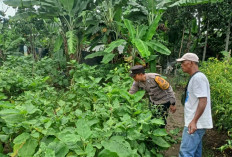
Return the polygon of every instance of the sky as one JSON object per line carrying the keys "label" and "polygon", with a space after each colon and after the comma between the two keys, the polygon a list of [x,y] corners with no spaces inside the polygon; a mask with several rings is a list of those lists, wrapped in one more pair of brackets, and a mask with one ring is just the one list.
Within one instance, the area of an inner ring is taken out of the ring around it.
{"label": "sky", "polygon": [[0,0],[0,10],[4,12],[5,12],[6,16],[6,17],[13,16],[15,15],[16,9],[11,8],[13,7],[8,6],[3,3],[3,0]]}

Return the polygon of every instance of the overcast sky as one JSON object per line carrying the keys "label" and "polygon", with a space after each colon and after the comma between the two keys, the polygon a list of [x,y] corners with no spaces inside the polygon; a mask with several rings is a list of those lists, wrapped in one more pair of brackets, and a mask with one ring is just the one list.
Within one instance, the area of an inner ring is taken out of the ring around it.
{"label": "overcast sky", "polygon": [[4,12],[5,12],[5,13],[7,17],[10,16],[14,16],[16,11],[16,10],[11,7],[8,6],[3,3],[3,0],[0,0],[0,10]]}

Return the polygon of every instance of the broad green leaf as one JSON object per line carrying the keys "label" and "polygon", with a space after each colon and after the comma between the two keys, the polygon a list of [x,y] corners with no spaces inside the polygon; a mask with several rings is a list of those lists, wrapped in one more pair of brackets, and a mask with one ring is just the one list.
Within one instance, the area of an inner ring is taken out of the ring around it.
{"label": "broad green leaf", "polygon": [[[4,95],[3,93],[0,93],[0,100],[2,100],[2,99],[7,99],[8,97]],[[2,105],[2,103],[0,103],[0,107]],[[3,102],[4,103],[4,102]]]}
{"label": "broad green leaf", "polygon": [[81,0],[74,0],[74,5],[72,10],[70,14],[70,16],[75,17],[73,16],[78,15],[84,10],[85,10],[90,0],[83,0],[85,1]]}
{"label": "broad green leaf", "polygon": [[4,3],[8,5],[16,8],[17,7],[23,7],[21,6],[25,7],[28,7],[33,6],[38,4],[38,2],[37,1],[29,0],[3,0]]}
{"label": "broad green leaf", "polygon": [[96,150],[97,149],[93,148],[92,144],[89,143],[86,148],[85,151],[87,155],[87,157],[94,157],[95,155]]}
{"label": "broad green leaf", "polygon": [[3,142],[7,142],[8,138],[9,140],[9,135],[0,135],[0,141]]}
{"label": "broad green leaf", "polygon": [[152,141],[157,145],[161,147],[167,148],[170,147],[170,144],[167,142],[161,137],[154,136],[153,138],[152,136]]}
{"label": "broad green leaf", "polygon": [[154,124],[160,125],[164,125],[164,121],[161,119],[155,119],[155,118],[151,120],[151,123]]}
{"label": "broad green leaf", "polygon": [[121,137],[117,136],[117,137],[115,136],[110,139],[111,140],[106,141],[102,141],[102,143],[103,147],[111,152],[115,152],[120,157],[130,157],[134,155],[132,150],[131,149],[130,144]]}
{"label": "broad green leaf", "polygon": [[63,40],[61,35],[60,35],[56,38],[53,51],[55,52],[59,51],[63,43]]}
{"label": "broad green leaf", "polygon": [[141,143],[138,148],[138,152],[140,152],[141,154],[145,154],[144,153],[146,149],[146,145],[143,143]]}
{"label": "broad green leaf", "polygon": [[68,147],[66,146],[68,145],[66,145],[60,141],[57,140],[52,142],[48,145],[48,149],[49,148],[53,150],[55,150],[55,156],[58,157],[65,157],[66,155],[69,151]]}
{"label": "broad green leaf", "polygon": [[135,33],[136,35],[135,29],[131,21],[126,19],[125,18],[124,23],[129,32],[129,36],[132,41],[135,37]]}
{"label": "broad green leaf", "polygon": [[159,56],[157,55],[150,55],[148,59],[145,61],[148,62],[153,61]]}
{"label": "broad green leaf", "polygon": [[[15,108],[15,105],[9,102],[5,101],[0,101],[0,107],[3,108],[9,108],[7,109],[11,108]],[[1,97],[1,96],[0,95],[0,97]]]}
{"label": "broad green leaf", "polygon": [[91,126],[95,124],[99,123],[99,119],[95,118],[93,119],[88,121],[88,125]]}
{"label": "broad green leaf", "polygon": [[102,63],[106,64],[110,62],[115,56],[115,54],[108,54],[104,56],[101,62]]}
{"label": "broad green leaf", "polygon": [[61,131],[63,132],[59,133],[58,138],[67,145],[74,145],[79,141],[81,141],[80,136],[73,133],[69,131]]}
{"label": "broad green leaf", "polygon": [[65,101],[61,100],[59,100],[58,103],[60,106],[64,106],[66,104]]}
{"label": "broad green leaf", "polygon": [[86,140],[87,139],[92,135],[92,130],[91,132],[90,127],[88,121],[87,123],[85,119],[79,119],[78,121],[77,119],[76,126],[76,131],[81,137],[82,138]]}
{"label": "broad green leaf", "polygon": [[128,139],[133,141],[134,140],[144,140],[142,139],[143,137],[143,136],[139,131],[134,129],[130,129],[127,133],[127,137]]}
{"label": "broad green leaf", "polygon": [[31,104],[26,104],[21,107],[29,114],[32,114],[36,112],[36,111],[40,111],[37,107]]}
{"label": "broad green leaf", "polygon": [[24,119],[23,115],[22,115],[18,113],[10,113],[2,115],[0,114],[2,119],[4,119],[8,125],[9,124],[21,123],[25,120]]}
{"label": "broad green leaf", "polygon": [[165,9],[166,11],[166,9],[165,5],[172,2],[172,0],[163,0],[159,2],[156,6],[156,7],[158,10]]}
{"label": "broad green leaf", "polygon": [[165,129],[157,129],[153,131],[153,135],[156,136],[164,136],[168,135]]}
{"label": "broad green leaf", "polygon": [[141,100],[145,94],[145,91],[140,91],[136,92],[134,95],[133,93],[134,99],[134,101],[135,103]]}
{"label": "broad green leaf", "polygon": [[125,98],[129,103],[130,101],[130,96],[132,96],[128,93],[129,92],[124,90],[124,89],[120,89],[122,90],[119,90],[119,92],[121,96],[121,97]]}
{"label": "broad green leaf", "polygon": [[99,56],[103,56],[107,54],[107,53],[103,51],[100,51],[93,53],[86,56],[85,59],[93,58]]}
{"label": "broad green leaf", "polygon": [[69,1],[65,0],[59,0],[62,4],[65,10],[69,13],[71,12],[74,5],[74,2],[76,1],[72,0],[67,0]]}
{"label": "broad green leaf", "polygon": [[132,41],[136,44],[135,45],[139,52],[142,57],[146,57],[145,58],[150,56],[150,50],[149,52],[148,47],[146,43],[146,42],[143,41],[139,39],[135,39]]}
{"label": "broad green leaf", "polygon": [[78,40],[77,36],[76,35],[75,31],[71,30],[66,33],[66,34],[68,41],[67,39],[68,46],[69,54],[73,54],[76,53],[76,48]]}
{"label": "broad green leaf", "polygon": [[32,138],[31,138],[26,141],[26,142],[18,152],[19,156],[25,157],[29,157],[34,155],[33,154],[35,153],[35,150],[38,145],[38,141],[36,139]]}
{"label": "broad green leaf", "polygon": [[156,32],[156,30],[158,26],[158,24],[162,15],[161,13],[158,13],[156,17],[152,23],[149,27],[148,31],[146,35],[146,41],[150,41],[155,34]]}
{"label": "broad green leaf", "polygon": [[143,113],[139,115],[139,119],[138,122],[141,123],[145,123],[149,121],[150,120],[152,116],[151,112],[146,112],[148,113]]}
{"label": "broad green leaf", "polygon": [[28,133],[23,133],[19,135],[14,139],[13,143],[16,144],[20,144],[24,142],[28,139],[30,138],[30,134]]}
{"label": "broad green leaf", "polygon": [[109,47],[105,49],[104,52],[110,53],[111,52],[117,47],[121,45],[126,42],[125,40],[121,39],[119,39],[119,40],[111,42],[108,46]]}
{"label": "broad green leaf", "polygon": [[146,33],[148,27],[144,25],[140,25],[138,28],[137,33],[137,38],[142,39],[143,39],[143,38]]}
{"label": "broad green leaf", "polygon": [[98,157],[119,157],[117,154],[117,153],[109,151],[110,150],[104,149],[99,153]]}
{"label": "broad green leaf", "polygon": [[121,22],[122,20],[122,6],[116,6],[118,7],[114,7],[116,8],[115,11],[114,17],[114,21],[118,21]]}
{"label": "broad green leaf", "polygon": [[18,154],[19,149],[23,147],[22,146],[26,143],[25,142],[21,144],[14,144],[13,149],[13,153],[10,155],[13,157],[17,156]]}
{"label": "broad green leaf", "polygon": [[78,157],[81,156],[85,156],[86,154],[86,152],[80,147],[78,147],[74,150],[75,152],[78,156]]}
{"label": "broad green leaf", "polygon": [[150,47],[156,51],[162,54],[166,55],[170,55],[171,53],[171,51],[165,46],[159,42],[154,40],[151,41],[147,43],[149,46]]}

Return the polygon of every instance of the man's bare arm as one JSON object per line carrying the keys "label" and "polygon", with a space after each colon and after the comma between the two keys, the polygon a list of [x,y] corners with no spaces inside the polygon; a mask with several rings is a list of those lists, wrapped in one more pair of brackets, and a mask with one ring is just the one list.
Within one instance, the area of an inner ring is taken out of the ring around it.
{"label": "man's bare arm", "polygon": [[197,109],[195,115],[193,119],[190,123],[188,127],[189,134],[190,134],[194,133],[197,129],[197,126],[196,125],[199,118],[200,118],[204,111],[207,104],[207,97],[202,97],[198,99],[200,100],[199,101]]}

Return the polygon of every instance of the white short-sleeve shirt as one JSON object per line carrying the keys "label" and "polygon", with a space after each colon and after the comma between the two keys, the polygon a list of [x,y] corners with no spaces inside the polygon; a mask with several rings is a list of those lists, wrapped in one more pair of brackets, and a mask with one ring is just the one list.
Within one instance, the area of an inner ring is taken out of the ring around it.
{"label": "white short-sleeve shirt", "polygon": [[207,97],[207,104],[205,109],[203,113],[199,119],[198,118],[197,127],[198,129],[202,129],[203,128],[208,129],[213,128],[212,116],[211,111],[210,89],[209,83],[207,78],[203,73],[199,72],[192,77],[188,85],[186,95],[184,111],[185,126],[188,127],[189,123],[193,120],[194,117],[198,106],[200,96],[201,97]]}

